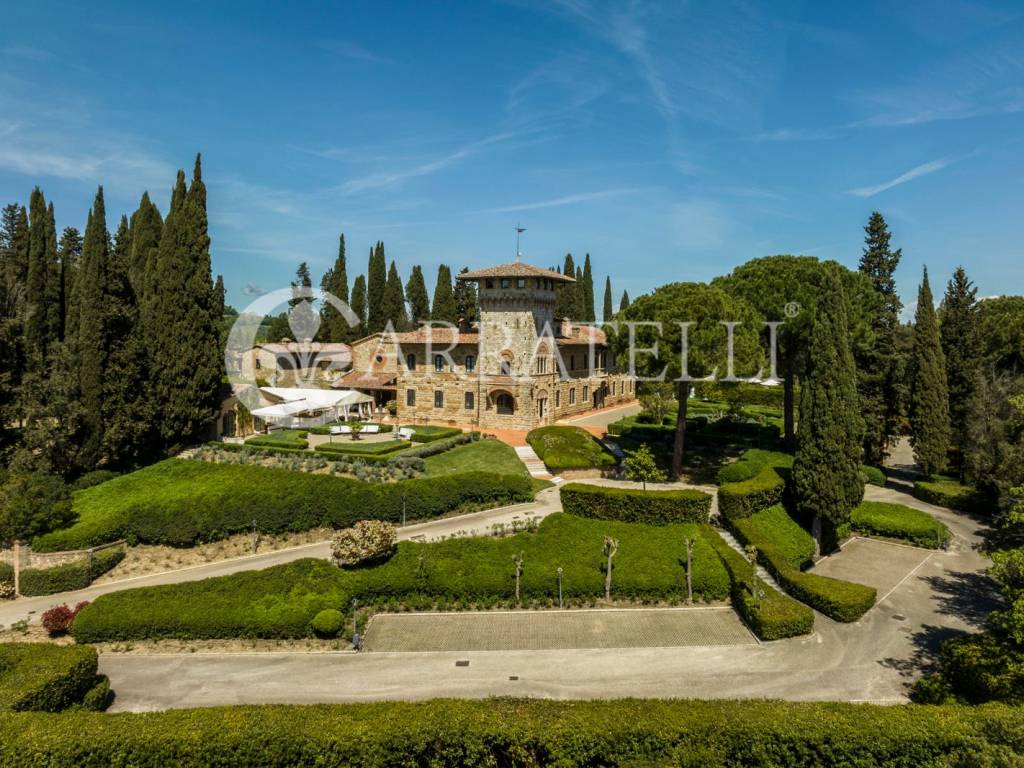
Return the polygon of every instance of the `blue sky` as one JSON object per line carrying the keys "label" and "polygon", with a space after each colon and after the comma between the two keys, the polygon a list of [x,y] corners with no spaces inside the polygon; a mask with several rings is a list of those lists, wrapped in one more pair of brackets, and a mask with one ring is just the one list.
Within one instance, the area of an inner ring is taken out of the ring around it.
{"label": "blue sky", "polygon": [[82,226],[97,183],[105,185],[108,214],[132,211],[145,188],[165,210],[174,173],[201,150],[209,193],[214,269],[225,276],[230,302],[241,308],[261,291],[286,286],[300,260],[308,261],[317,277],[333,261],[339,232],[347,234],[350,274],[364,269],[369,246],[380,238],[405,275],[412,264],[423,264],[431,288],[437,263],[476,267],[512,259],[516,221],[527,227],[522,248],[526,260],[545,266],[590,252],[598,281],[611,274],[617,298],[624,287],[634,296],[669,280],[707,280],[754,256],[802,252],[856,265],[869,212],[882,210],[905,257],[898,276],[905,299],[912,300],[923,263],[940,283],[962,262],[985,295],[1024,292],[1022,128],[1024,124],[1024,10],[1019,3],[624,2],[528,1],[469,3],[246,3],[241,11],[220,3],[18,3],[5,8],[0,38],[0,202],[25,201],[35,183],[55,202],[59,226]]}

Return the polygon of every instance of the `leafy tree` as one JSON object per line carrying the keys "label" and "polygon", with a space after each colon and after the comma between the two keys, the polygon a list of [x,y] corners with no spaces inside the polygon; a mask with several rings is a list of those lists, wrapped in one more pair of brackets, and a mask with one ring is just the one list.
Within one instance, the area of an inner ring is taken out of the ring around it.
{"label": "leafy tree", "polygon": [[[475,282],[464,280],[456,280],[453,293],[455,302],[457,317],[461,318],[467,325],[471,325],[478,320],[478,303]],[[460,274],[469,272],[468,266],[460,270]]]}
{"label": "leafy tree", "polygon": [[408,330],[410,325],[405,302],[405,297],[400,276],[399,276],[395,262],[391,261],[390,267],[386,284],[383,304],[385,323],[390,323],[395,330],[400,332]]}
{"label": "leafy tree", "polygon": [[911,377],[910,410],[911,438],[915,459],[926,477],[942,471],[946,466],[951,434],[950,430],[949,403],[945,361],[935,309],[926,267],[918,295],[914,327],[915,331],[913,355],[911,363]]}
{"label": "leafy tree", "polygon": [[818,550],[825,544],[834,545],[836,529],[848,521],[852,510],[862,500],[863,488],[859,473],[864,425],[859,410],[855,370],[847,325],[846,300],[837,270],[828,267],[811,324],[806,373],[801,386],[801,423],[792,473],[796,508],[805,518],[813,521],[812,528]]}
{"label": "leafy tree", "polygon": [[902,410],[899,394],[899,367],[895,336],[902,304],[897,291],[894,276],[902,255],[901,249],[892,250],[890,245],[891,235],[882,214],[874,211],[865,227],[865,243],[858,270],[870,279],[874,288],[882,298],[882,304],[871,320],[875,343],[859,356],[861,407],[865,420],[865,462],[876,465],[883,461],[889,436],[897,433]]}
{"label": "leafy tree", "polygon": [[456,304],[453,289],[451,272],[448,265],[442,264],[438,267],[437,279],[433,295],[433,302],[431,312],[431,321],[438,322],[457,323],[459,318],[458,308]]}
{"label": "leafy tree", "polygon": [[591,260],[588,252],[585,259],[582,275],[582,292],[583,314],[581,319],[591,322],[596,320],[594,305],[595,303],[594,287]]}
{"label": "leafy tree", "polygon": [[[658,346],[659,356],[636,354],[636,373],[647,378],[657,378],[664,372],[664,379],[674,382],[677,392],[677,421],[670,478],[678,479],[682,472],[689,393],[693,381],[717,373],[721,377],[754,375],[763,364],[764,355],[760,343],[760,317],[750,305],[717,287],[698,283],[672,283],[641,297],[624,311],[622,320],[649,323],[661,323],[661,328],[649,325],[635,325],[635,343],[637,349]],[[628,361],[631,341],[628,326],[616,328],[610,340],[619,361]],[[736,323],[733,334],[733,368],[728,365],[728,333],[722,322]],[[686,323],[687,356],[685,370],[682,363],[683,333],[678,323]]]}
{"label": "leafy tree", "polygon": [[979,372],[968,408],[967,430],[963,452],[967,479],[989,498],[997,500],[999,509],[1005,513],[1013,506],[1012,488],[1024,484],[1024,415],[1012,404],[1024,391],[1024,379],[991,366],[987,371]]}
{"label": "leafy tree", "polygon": [[602,320],[609,321],[614,314],[612,300],[612,290],[610,276],[606,276],[606,280],[603,298],[603,303]]}
{"label": "leafy tree", "polygon": [[677,407],[674,391],[674,386],[669,382],[644,382],[643,391],[639,398],[644,413],[650,416],[651,423],[660,425],[664,423],[664,419]]}
{"label": "leafy tree", "polygon": [[387,277],[387,270],[383,243],[379,241],[371,251],[368,263],[367,282],[367,315],[368,333],[382,331],[385,327],[388,319],[384,305]]}
{"label": "leafy tree", "polygon": [[985,360],[999,370],[1009,372],[1024,373],[1024,296],[1003,296],[997,298],[985,299],[979,303],[979,335]]}
{"label": "leafy tree", "polygon": [[966,469],[962,448],[967,444],[970,404],[981,370],[981,344],[978,334],[979,305],[976,298],[977,290],[962,267],[958,267],[949,283],[939,312],[941,344],[945,360],[952,444],[955,448],[956,468],[962,480]]}
{"label": "leafy tree", "polygon": [[100,463],[103,434],[104,388],[108,349],[108,327],[107,284],[109,264],[110,240],[106,225],[104,196],[101,186],[96,194],[93,206],[89,213],[84,239],[78,290],[79,316],[77,338],[79,385],[79,395],[81,400],[84,432],[80,453],[80,463],[89,471]]}
{"label": "leafy tree", "polygon": [[637,449],[632,451],[626,451],[626,458],[623,463],[625,474],[628,480],[642,482],[645,492],[647,482],[663,482],[666,478],[666,473],[659,468],[652,453],[646,443],[641,443]]}
{"label": "leafy tree", "polygon": [[365,276],[360,274],[356,278],[354,282],[352,292],[351,307],[354,313],[359,319],[359,323],[357,327],[353,329],[353,338],[359,338],[368,334],[367,324],[367,293]]}
{"label": "leafy tree", "polygon": [[429,299],[421,266],[415,264],[412,268],[410,277],[406,287],[406,294],[410,307],[411,321],[414,327],[424,322],[429,321],[431,316]]}
{"label": "leafy tree", "polygon": [[55,529],[67,526],[74,520],[70,491],[58,476],[42,474],[15,474],[6,479],[0,487],[0,541],[9,546],[15,540],[27,540]]}
{"label": "leafy tree", "polygon": [[628,294],[628,292],[624,290],[620,299],[619,308],[619,312],[624,312],[630,305],[630,300]]}

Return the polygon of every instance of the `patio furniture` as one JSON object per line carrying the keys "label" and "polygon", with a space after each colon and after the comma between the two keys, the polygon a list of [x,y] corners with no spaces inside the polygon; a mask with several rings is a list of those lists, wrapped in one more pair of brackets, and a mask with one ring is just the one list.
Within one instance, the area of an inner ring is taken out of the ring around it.
{"label": "patio furniture", "polygon": [[364,424],[361,431],[366,434],[376,434],[380,433],[380,424]]}
{"label": "patio furniture", "polygon": [[408,427],[403,427],[398,430],[399,437],[404,440],[411,440],[414,433],[414,430]]}

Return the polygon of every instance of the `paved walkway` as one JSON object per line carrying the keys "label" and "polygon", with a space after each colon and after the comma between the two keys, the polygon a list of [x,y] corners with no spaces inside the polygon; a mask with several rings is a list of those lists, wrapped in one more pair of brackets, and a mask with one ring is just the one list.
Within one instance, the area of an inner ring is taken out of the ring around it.
{"label": "paved walkway", "polygon": [[370,652],[499,651],[526,650],[708,646],[755,644],[756,640],[730,607],[693,607],[670,609],[614,609],[527,611],[495,611],[463,613],[379,614],[372,618],[366,633],[364,650]]}

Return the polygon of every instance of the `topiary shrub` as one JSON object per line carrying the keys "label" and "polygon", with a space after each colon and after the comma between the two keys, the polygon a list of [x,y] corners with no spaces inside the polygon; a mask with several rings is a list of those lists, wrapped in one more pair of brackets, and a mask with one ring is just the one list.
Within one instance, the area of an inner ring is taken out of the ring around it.
{"label": "topiary shrub", "polygon": [[875,466],[865,465],[861,465],[860,472],[863,483],[883,487],[884,487],[887,481],[887,476],[884,469]]}
{"label": "topiary shrub", "polygon": [[745,481],[725,484],[719,487],[719,511],[722,517],[728,520],[743,518],[782,502],[785,492],[785,481],[773,467],[766,466],[754,477]]}
{"label": "topiary shrub", "polygon": [[332,540],[332,555],[336,564],[342,567],[352,567],[379,562],[388,558],[393,554],[397,545],[397,530],[392,524],[378,520],[364,520],[356,523],[352,527],[339,531]]}
{"label": "topiary shrub", "polygon": [[563,511],[583,517],[649,524],[664,524],[684,522],[706,523],[709,518],[712,499],[711,495],[695,489],[686,489],[662,491],[645,491],[634,489],[614,488],[581,483],[569,483],[561,486],[560,494]]}
{"label": "topiary shrub", "polygon": [[344,617],[342,613],[335,609],[324,609],[315,615],[310,625],[314,634],[318,637],[327,639],[337,637],[340,633],[343,627],[344,621]]}

